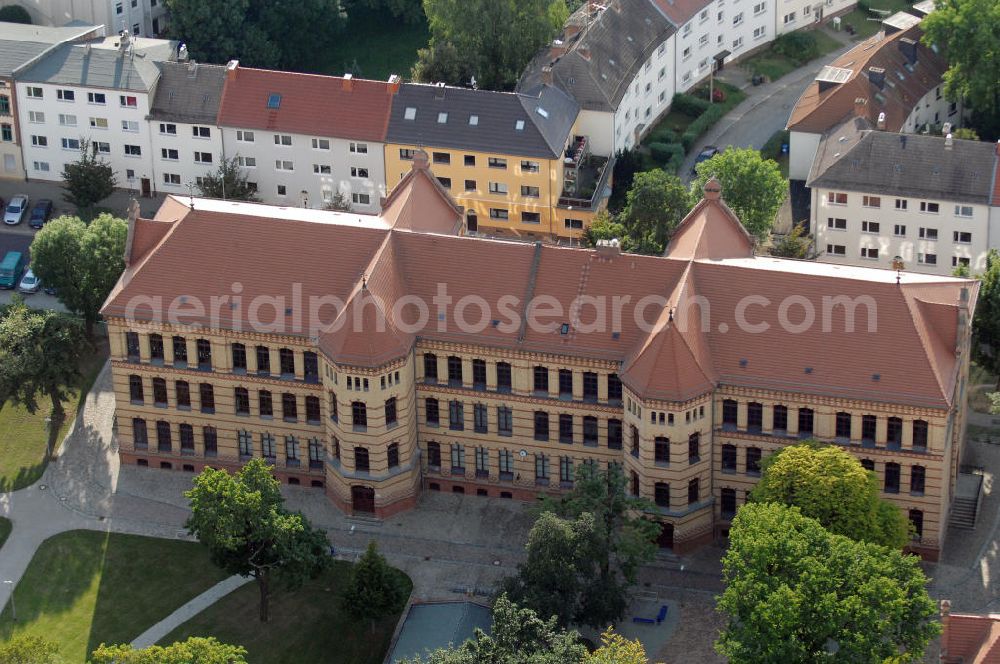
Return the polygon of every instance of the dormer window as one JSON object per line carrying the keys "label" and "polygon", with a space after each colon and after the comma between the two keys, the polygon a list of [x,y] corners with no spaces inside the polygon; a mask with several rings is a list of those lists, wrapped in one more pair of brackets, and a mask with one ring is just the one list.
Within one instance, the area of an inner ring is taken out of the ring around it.
{"label": "dormer window", "polygon": [[446,112],[439,112],[437,118],[437,122],[441,124],[445,124],[447,121],[448,117],[448,113]]}
{"label": "dormer window", "polygon": [[525,124],[524,120],[517,120],[515,123],[515,129],[518,131],[523,131]]}
{"label": "dormer window", "polygon": [[406,107],[404,113],[404,120],[414,120],[415,118],[417,109],[414,107]]}
{"label": "dormer window", "polygon": [[469,120],[469,125],[472,126],[477,126],[479,122],[479,116],[477,115],[470,115]]}
{"label": "dormer window", "polygon": [[536,111],[540,116],[544,118],[548,118],[550,116],[549,115],[548,111],[541,107],[540,107],[536,109]]}
{"label": "dormer window", "polygon": [[280,108],[280,105],[282,97],[280,94],[275,93],[271,93],[268,97],[267,102],[267,108],[276,110]]}

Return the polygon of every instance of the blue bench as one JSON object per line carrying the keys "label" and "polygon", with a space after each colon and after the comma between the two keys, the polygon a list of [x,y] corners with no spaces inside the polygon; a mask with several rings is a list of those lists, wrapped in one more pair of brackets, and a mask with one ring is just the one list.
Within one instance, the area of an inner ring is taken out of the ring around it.
{"label": "blue bench", "polygon": [[668,605],[662,605],[659,610],[656,620],[656,623],[659,624],[663,622],[667,615],[668,609]]}
{"label": "blue bench", "polygon": [[640,617],[633,617],[632,619],[633,623],[654,624],[657,622],[652,619]]}

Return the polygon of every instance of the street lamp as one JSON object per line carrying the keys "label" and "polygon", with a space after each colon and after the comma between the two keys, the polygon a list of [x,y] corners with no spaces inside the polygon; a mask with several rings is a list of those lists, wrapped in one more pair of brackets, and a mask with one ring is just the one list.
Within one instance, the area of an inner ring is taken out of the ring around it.
{"label": "street lamp", "polygon": [[4,580],[3,583],[11,586],[10,597],[10,601],[12,612],[12,622],[17,622],[15,601],[14,592],[14,580]]}

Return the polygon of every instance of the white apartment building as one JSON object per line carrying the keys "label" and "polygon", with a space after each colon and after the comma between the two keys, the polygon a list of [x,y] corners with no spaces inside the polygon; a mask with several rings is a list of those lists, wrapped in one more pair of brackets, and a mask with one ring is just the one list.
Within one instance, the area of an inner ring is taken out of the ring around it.
{"label": "white apartment building", "polygon": [[226,79],[218,120],[222,135],[222,150],[227,158],[236,157],[246,169],[248,180],[255,184],[261,201],[273,204],[321,208],[333,200],[338,191],[346,197],[356,212],[375,213],[380,209],[380,199],[386,194],[384,145],[393,96],[398,88],[398,82],[384,82],[244,68],[234,61],[227,66]]}
{"label": "white apartment building", "polygon": [[105,26],[107,34],[117,34],[126,29],[135,36],[156,37],[163,33],[167,20],[167,11],[164,0],[16,0],[15,3],[25,8],[31,16],[34,24],[46,26],[63,26],[73,23]]}
{"label": "white apartment building", "polygon": [[151,158],[153,166],[153,189],[164,193],[199,194],[196,186],[203,176],[216,170],[224,154],[222,132],[217,123],[226,71],[224,66],[202,64],[193,62],[159,62],[161,74],[156,86],[149,118],[149,131],[151,139]]}
{"label": "white apartment building", "polygon": [[152,142],[147,117],[150,113],[151,95],[160,74],[157,62],[176,57],[174,42],[141,38],[124,40],[116,36],[90,42],[62,44],[15,74],[18,103],[18,121],[21,127],[24,161],[29,179],[60,181],[65,164],[79,159],[81,147],[88,144],[112,165],[120,187],[131,187],[147,195],[153,188]]}
{"label": "white apartment building", "polygon": [[775,36],[795,31],[845,13],[853,9],[856,4],[856,0],[776,0],[775,15]]}
{"label": "white apartment building", "polygon": [[822,139],[808,183],[811,190],[813,227],[820,261],[852,265],[891,268],[894,258],[901,257],[906,270],[946,275],[959,266],[967,266],[973,273],[984,269],[988,248],[1000,248],[1000,238],[990,226],[992,214],[995,226],[1000,216],[1000,207],[991,207],[994,181],[1000,172],[997,145],[935,136],[898,134],[868,129],[865,120],[852,118]]}

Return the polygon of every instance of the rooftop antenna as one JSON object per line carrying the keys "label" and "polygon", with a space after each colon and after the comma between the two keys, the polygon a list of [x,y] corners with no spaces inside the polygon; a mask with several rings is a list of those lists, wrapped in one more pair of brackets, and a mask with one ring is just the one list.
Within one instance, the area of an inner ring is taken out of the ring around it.
{"label": "rooftop antenna", "polygon": [[193,190],[193,185],[191,182],[187,182],[187,187],[189,191],[189,206],[192,211],[194,207]]}
{"label": "rooftop antenna", "polygon": [[362,272],[362,289],[365,290],[367,289],[367,283],[366,274]]}
{"label": "rooftop antenna", "polygon": [[892,267],[896,272],[896,281],[897,285],[900,285],[901,277],[901,273],[905,267],[903,259],[897,255],[892,260]]}

